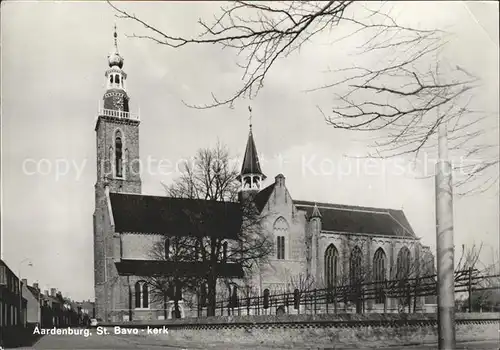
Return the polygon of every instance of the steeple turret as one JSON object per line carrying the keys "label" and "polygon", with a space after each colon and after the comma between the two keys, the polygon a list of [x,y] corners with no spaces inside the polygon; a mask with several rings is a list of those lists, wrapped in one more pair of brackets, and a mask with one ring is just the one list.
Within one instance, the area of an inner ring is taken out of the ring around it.
{"label": "steeple turret", "polygon": [[[238,179],[241,183],[242,187],[241,188],[242,191],[259,191],[261,188],[261,184],[266,177],[263,173],[260,166],[258,155],[253,136],[252,130],[251,117],[251,113],[250,115],[249,134],[248,138],[244,157],[241,171]],[[250,114],[252,110],[250,106],[249,107]]]}
{"label": "steeple turret", "polygon": [[126,83],[127,75],[123,70],[124,60],[118,50],[116,24],[114,30],[114,47],[112,52],[108,57],[108,62],[109,68],[105,71],[106,83],[106,91],[103,98],[104,102],[103,110],[100,114],[107,116],[113,117],[138,119],[138,117],[129,115],[129,98],[126,91]]}

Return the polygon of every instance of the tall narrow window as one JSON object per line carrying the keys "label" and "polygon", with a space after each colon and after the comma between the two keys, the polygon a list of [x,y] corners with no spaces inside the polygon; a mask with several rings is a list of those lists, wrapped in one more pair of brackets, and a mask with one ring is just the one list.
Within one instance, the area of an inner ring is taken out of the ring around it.
{"label": "tall narrow window", "polygon": [[138,281],[135,285],[135,307],[137,308],[141,308],[141,283],[139,282]]}
{"label": "tall narrow window", "polygon": [[286,259],[285,255],[286,253],[286,237],[288,237],[288,229],[289,227],[287,221],[283,217],[279,217],[274,224],[274,234],[276,238],[276,253],[277,259]]}
{"label": "tall narrow window", "polygon": [[142,308],[148,308],[149,306],[149,300],[148,285],[147,283],[143,283],[142,290]]}
{"label": "tall narrow window", "polygon": [[225,262],[227,259],[227,254],[228,244],[226,240],[223,244],[223,261]]}
{"label": "tall narrow window", "polygon": [[120,84],[120,80],[119,75],[115,75],[115,82],[118,86]]}
{"label": "tall narrow window", "polygon": [[384,283],[386,279],[386,257],[385,253],[382,248],[378,248],[374,254],[373,263],[373,267],[375,287],[375,303],[379,304],[384,303],[385,299],[384,292]]}
{"label": "tall narrow window", "polygon": [[338,269],[338,252],[336,248],[333,244],[330,244],[325,252],[325,277],[327,288],[332,288],[336,286]]}
{"label": "tall narrow window", "polygon": [[165,254],[165,258],[167,261],[170,257],[170,239],[168,238],[166,238],[164,244]]}
{"label": "tall narrow window", "polygon": [[277,259],[285,259],[285,237],[283,236],[278,236],[277,239]]}
{"label": "tall narrow window", "polygon": [[123,155],[122,146],[123,148],[121,135],[120,131],[117,131],[115,139],[115,164],[116,170],[115,168],[115,173],[117,177],[122,177],[123,175],[123,158],[122,160]]}
{"label": "tall narrow window", "polygon": [[110,83],[113,83],[114,82],[113,77],[113,75],[110,75]]}

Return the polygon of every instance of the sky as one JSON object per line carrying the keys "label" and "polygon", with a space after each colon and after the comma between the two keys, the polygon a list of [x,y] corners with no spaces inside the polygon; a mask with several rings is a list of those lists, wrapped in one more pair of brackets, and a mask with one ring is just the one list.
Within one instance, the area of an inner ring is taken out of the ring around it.
{"label": "sky", "polygon": [[[303,91],[317,86],[325,77],[323,72],[333,64],[340,66],[348,60],[352,43],[339,46],[331,45],[327,33],[278,64],[270,73],[260,94],[252,101],[240,101],[232,108],[198,110],[186,107],[182,100],[192,103],[210,102],[210,92],[229,93],[240,85],[241,72],[235,64],[235,53],[212,46],[187,47],[177,50],[125,35],[144,34],[144,29],[132,22],[117,18],[110,5],[100,2],[24,2],[2,2],[1,16],[2,216],[2,257],[10,267],[30,284],[37,281],[43,289],[56,288],[75,300],[93,299],[93,243],[92,220],[96,176],[95,119],[104,92],[107,57],[113,46],[113,25],[118,26],[120,54],[124,57],[131,111],[140,113],[140,153],[142,162],[167,160],[173,164],[194,155],[198,148],[213,146],[218,140],[226,145],[237,160],[242,158],[248,133],[248,104],[253,108],[253,131],[263,170],[268,177],[264,185],[272,183],[276,174],[283,173],[291,196],[295,199],[356,205],[402,209],[422,242],[435,250],[435,200],[433,168],[395,174],[393,160],[378,164],[375,170],[367,171],[363,162],[357,172],[346,168],[353,161],[344,157],[366,153],[366,143],[354,134],[327,126],[316,106],[330,104],[333,98],[326,92],[311,94]],[[478,93],[480,106],[498,115],[498,3],[430,2],[397,2],[394,6],[400,20],[449,29],[456,35],[446,52],[449,59],[482,78],[483,84]],[[498,189],[494,188],[484,193],[454,199],[454,241],[456,246],[484,243],[482,260],[487,262],[499,245],[499,216]],[[174,34],[197,35],[197,18],[211,18],[218,9],[218,3],[126,2],[123,8]],[[172,169],[142,173],[143,194],[164,195],[162,183],[171,183],[179,173]]]}

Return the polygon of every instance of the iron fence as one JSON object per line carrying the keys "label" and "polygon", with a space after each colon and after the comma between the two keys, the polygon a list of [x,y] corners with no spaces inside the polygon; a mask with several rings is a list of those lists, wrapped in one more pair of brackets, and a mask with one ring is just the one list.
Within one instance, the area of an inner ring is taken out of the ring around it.
{"label": "iron fence", "polygon": [[[325,313],[350,312],[362,313],[369,312],[417,312],[423,308],[422,297],[437,296],[437,285],[436,274],[418,277],[380,281],[368,281],[353,285],[347,284],[333,285],[327,288],[303,290],[296,288],[291,291],[271,294],[267,288],[261,293],[247,289],[243,291],[246,295],[233,291],[225,298],[217,300],[215,306],[215,316],[232,315],[265,315],[296,314],[321,314]],[[455,272],[455,293],[467,293],[469,297],[469,311],[471,311],[472,292],[499,289],[500,285],[485,284],[484,281],[491,281],[491,279],[500,277],[500,275],[483,275],[474,269],[469,269]],[[197,311],[193,316],[202,317],[206,315],[207,305],[206,301],[194,306]]]}

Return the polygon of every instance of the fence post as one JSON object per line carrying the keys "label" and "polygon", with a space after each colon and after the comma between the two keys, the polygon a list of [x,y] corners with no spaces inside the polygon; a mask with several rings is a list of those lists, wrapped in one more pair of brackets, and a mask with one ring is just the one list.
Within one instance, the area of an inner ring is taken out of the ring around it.
{"label": "fence post", "polygon": [[472,267],[469,267],[468,282],[468,312],[471,313],[472,311],[472,274],[473,270]]}
{"label": "fence post", "polygon": [[334,312],[336,315],[338,311],[337,298],[337,286],[335,283],[333,296],[334,306]]}
{"label": "fence post", "polygon": [[257,295],[257,303],[256,307],[257,305],[257,309],[256,312],[257,310],[257,315],[260,315],[260,297],[261,296]]}
{"label": "fence post", "polygon": [[326,314],[328,314],[329,308],[329,303],[331,296],[331,292],[332,292],[330,288],[329,287],[326,291],[325,297],[326,296],[325,300],[326,304]]}
{"label": "fence post", "polygon": [[288,315],[289,311],[289,295],[287,291],[285,295],[286,312]]}
{"label": "fence post", "polygon": [[316,314],[317,310],[317,291],[318,290],[314,289],[313,294],[314,302],[313,300],[314,304],[314,309],[312,310],[314,310],[313,314]]}
{"label": "fence post", "polygon": [[408,313],[411,313],[411,292],[410,283],[408,282],[407,286],[406,290],[407,288],[407,297],[408,309]]}

